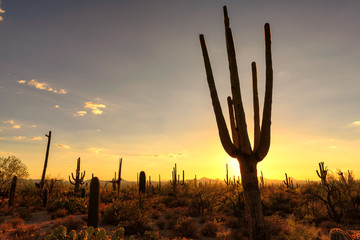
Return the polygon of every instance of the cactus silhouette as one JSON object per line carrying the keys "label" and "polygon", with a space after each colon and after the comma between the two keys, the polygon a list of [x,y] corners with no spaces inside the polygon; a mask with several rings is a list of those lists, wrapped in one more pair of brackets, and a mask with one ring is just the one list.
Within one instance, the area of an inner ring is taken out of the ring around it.
{"label": "cactus silhouette", "polygon": [[[122,158],[120,158],[119,165],[119,167],[118,178],[116,182],[117,186],[117,196],[119,199],[120,195],[120,189],[122,177],[121,179],[122,162]],[[115,178],[116,180],[116,175]]]}
{"label": "cactus silhouette", "polygon": [[90,187],[89,199],[88,212],[88,226],[92,226],[92,227],[96,228],[98,227],[99,219],[99,213],[100,193],[100,182],[98,178],[97,177],[93,177],[91,180]]}
{"label": "cactus silhouette", "polygon": [[224,181],[226,185],[230,185],[231,184],[231,180],[229,179],[228,172],[228,164],[226,164],[226,179],[225,177]]}
{"label": "cactus silhouette", "polygon": [[293,185],[293,181],[291,180],[290,175],[288,178],[287,173],[285,173],[285,180],[283,182],[286,186],[288,188],[292,190],[294,189]]}
{"label": "cactus silhouette", "polygon": [[142,171],[140,172],[139,183],[139,193],[145,194],[146,190],[146,176],[144,171]]}
{"label": "cactus silhouette", "polygon": [[49,131],[49,133],[44,135],[47,137],[48,137],[47,149],[46,151],[45,160],[44,164],[43,171],[40,183],[35,183],[35,186],[41,190],[42,190],[45,184],[45,178],[46,172],[48,161],[49,152],[50,148],[51,136],[51,131]]}
{"label": "cactus silhouette", "polygon": [[9,201],[8,203],[10,208],[14,203],[15,195],[15,194],[17,182],[17,176],[14,176],[11,183],[10,190]]}
{"label": "cactus silhouette", "polygon": [[261,170],[261,174],[259,178],[260,180],[260,186],[262,189],[265,185],[264,180],[263,173]]}
{"label": "cactus silhouette", "polygon": [[75,177],[74,176],[72,172],[71,175],[72,178],[74,180],[72,181],[69,175],[69,182],[73,185],[75,185],[75,187],[74,191],[75,195],[79,192],[80,185],[82,185],[84,184],[85,170],[82,174],[80,171],[80,156],[77,160],[77,167]]}
{"label": "cactus silhouette", "polygon": [[251,64],[252,72],[254,115],[254,145],[252,149],[247,130],[244,108],[241,97],[239,77],[238,75],[235,48],[226,5],[223,9],[227,51],[229,65],[232,96],[227,98],[230,118],[230,123],[232,135],[231,139],[224,116],[223,115],[216,88],[204,36],[203,33],[199,36],[209,88],[218,129],[221,142],[224,149],[231,157],[235,158],[239,161],[243,187],[244,191],[245,213],[249,228],[250,240],[266,239],[266,234],[257,175],[257,163],[264,159],[269,150],[270,144],[271,107],[272,103],[273,76],[271,50],[270,24],[266,23],[264,27],[265,33],[265,48],[266,78],[265,96],[262,123],[260,128],[259,105],[257,83],[257,73],[255,61]]}
{"label": "cactus silhouette", "polygon": [[324,168],[324,162],[320,162],[319,165],[319,170],[320,171],[316,170],[317,174],[321,180],[321,183],[324,185],[326,185],[326,179],[328,170],[327,170],[325,166]]}

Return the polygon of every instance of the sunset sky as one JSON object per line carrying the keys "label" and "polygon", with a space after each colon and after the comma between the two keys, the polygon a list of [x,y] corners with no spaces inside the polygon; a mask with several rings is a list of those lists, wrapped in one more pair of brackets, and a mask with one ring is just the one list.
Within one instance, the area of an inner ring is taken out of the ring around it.
{"label": "sunset sky", "polygon": [[264,93],[264,40],[263,25],[267,22],[271,24],[274,73],[274,88],[271,147],[268,156],[257,166],[267,179],[284,179],[284,172],[298,180],[317,179],[316,172],[318,162],[324,161],[326,166],[335,173],[337,169],[354,171],[356,179],[360,177],[360,1],[218,1],[212,0],[178,1],[50,0],[1,0],[0,10],[0,156],[16,155],[27,165],[31,178],[40,178],[44,162],[48,130],[53,131],[47,173],[52,177],[67,178],[70,173],[75,171],[77,158],[81,156],[82,170],[86,170],[86,180],[93,173],[101,179],[111,179],[118,167],[119,158],[123,157],[123,179],[136,181],[136,173],[143,170],[155,180],[160,173],[163,180],[170,179],[173,165],[177,163],[179,170],[185,170],[186,178],[225,178],[225,163],[230,165],[230,175],[240,175],[237,161],[229,157],[221,146],[211,103],[198,36],[203,32],[207,43],[219,95],[227,119],[226,97],[230,94],[230,88],[222,13],[222,5],[227,4],[235,41],[242,92],[249,131],[252,139],[252,105],[250,65],[252,61],[257,61],[261,104]]}

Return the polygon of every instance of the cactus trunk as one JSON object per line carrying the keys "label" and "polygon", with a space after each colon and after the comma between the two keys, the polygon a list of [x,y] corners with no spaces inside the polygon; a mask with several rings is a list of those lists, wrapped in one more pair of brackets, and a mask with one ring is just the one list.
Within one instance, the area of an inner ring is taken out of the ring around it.
{"label": "cactus trunk", "polygon": [[14,203],[15,195],[17,180],[17,176],[14,176],[11,183],[10,192],[9,203],[9,207],[11,207]]}
{"label": "cactus trunk", "polygon": [[139,193],[144,194],[145,194],[146,188],[146,176],[144,171],[142,171],[140,172],[139,183]]}
{"label": "cactus trunk", "polygon": [[100,193],[100,182],[98,178],[97,177],[93,177],[90,184],[89,202],[88,209],[88,226],[93,226],[91,227],[97,228],[99,223],[99,213]]}

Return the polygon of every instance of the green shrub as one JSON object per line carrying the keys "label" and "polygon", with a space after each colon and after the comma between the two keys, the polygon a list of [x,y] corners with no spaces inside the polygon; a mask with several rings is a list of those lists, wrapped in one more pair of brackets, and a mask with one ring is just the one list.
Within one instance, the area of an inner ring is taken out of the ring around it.
{"label": "green shrub", "polygon": [[86,213],[87,209],[87,203],[85,199],[79,198],[65,198],[63,199],[56,200],[49,206],[48,211],[50,212],[54,212],[60,209],[64,209],[68,211],[69,214],[81,213],[82,214]]}

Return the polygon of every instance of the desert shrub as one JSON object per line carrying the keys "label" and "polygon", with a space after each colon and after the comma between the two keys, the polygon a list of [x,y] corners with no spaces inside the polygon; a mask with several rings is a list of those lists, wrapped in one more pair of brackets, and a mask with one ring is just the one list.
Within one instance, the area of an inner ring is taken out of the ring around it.
{"label": "desert shrub", "polygon": [[165,221],[161,220],[160,220],[156,222],[156,224],[160,230],[161,230],[165,229],[165,225],[166,225]]}
{"label": "desert shrub", "polygon": [[129,200],[127,201],[115,201],[111,204],[109,204],[107,208],[102,212],[102,216],[101,220],[102,224],[106,224],[119,225],[125,228],[126,234],[135,234],[139,233],[143,234],[147,230],[152,230],[151,223],[151,219],[148,214],[146,210],[139,208],[138,201]]}
{"label": "desert shrub", "polygon": [[160,240],[162,239],[159,233],[160,232],[152,231],[145,231],[144,235],[144,239],[147,240]]}
{"label": "desert shrub", "polygon": [[279,240],[306,240],[310,239],[319,240],[327,240],[328,238],[327,234],[323,233],[320,228],[317,228],[313,225],[303,224],[296,221],[294,216],[292,215],[285,219],[281,218],[278,214],[273,216],[265,218],[265,222],[268,234],[270,237],[270,239]]}
{"label": "desert shrub", "polygon": [[177,221],[174,227],[174,231],[178,234],[183,237],[191,238],[195,238],[198,236],[198,232],[196,224],[192,217],[180,217]]}
{"label": "desert shrub", "polygon": [[65,209],[57,209],[56,211],[52,212],[51,213],[51,219],[62,218],[68,215],[68,211]]}
{"label": "desert shrub", "polygon": [[17,207],[17,211],[16,215],[20,217],[20,218],[25,220],[31,218],[34,207],[26,207],[28,208],[23,207],[19,207],[18,209]]}
{"label": "desert shrub", "polygon": [[50,212],[54,212],[58,210],[59,209],[64,209],[68,211],[68,213],[72,214],[79,213],[86,213],[87,209],[87,204],[85,199],[79,198],[64,198],[55,201],[49,206],[48,211]]}
{"label": "desert shrub", "polygon": [[[111,234],[107,235],[105,229],[101,228],[97,228],[95,229],[92,227],[84,227],[79,231],[78,232],[74,230],[73,230],[68,233],[68,229],[67,228],[63,226],[59,226],[58,228],[54,229],[51,233],[46,236],[45,240],[55,240],[76,239],[83,240],[87,239],[106,240],[122,240],[124,235],[124,229],[120,228],[112,232]],[[131,238],[129,239],[133,239],[135,238]]]}
{"label": "desert shrub", "polygon": [[277,212],[279,212],[281,215],[286,216],[287,214],[291,214],[291,196],[289,192],[279,187],[271,187],[273,188],[268,188],[266,192],[264,190],[262,197],[262,199],[265,215],[271,215]]}
{"label": "desert shrub", "polygon": [[69,230],[77,230],[81,227],[87,224],[86,223],[86,222],[81,219],[81,218],[74,216],[71,215],[64,218],[61,218],[54,220],[54,223],[53,228],[60,227],[58,226],[63,226],[67,228]]}
{"label": "desert shrub", "polygon": [[206,237],[216,237],[218,232],[223,231],[224,229],[224,222],[219,219],[214,219],[211,221],[209,221],[205,223],[202,227],[200,231],[201,231],[202,235]]}
{"label": "desert shrub", "polygon": [[10,221],[1,223],[0,226],[0,237],[4,237],[0,239],[8,239],[27,240],[38,239],[38,234],[39,228],[33,225],[29,226],[25,226],[23,220],[19,218],[15,218],[11,220]]}

